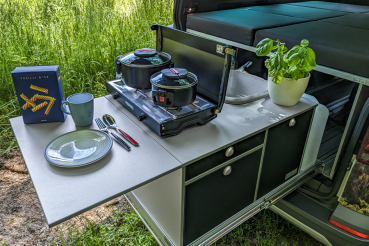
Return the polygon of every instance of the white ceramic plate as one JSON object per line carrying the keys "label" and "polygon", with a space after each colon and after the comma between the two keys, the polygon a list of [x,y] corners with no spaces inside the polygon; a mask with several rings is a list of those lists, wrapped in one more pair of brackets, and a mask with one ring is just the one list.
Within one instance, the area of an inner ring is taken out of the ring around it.
{"label": "white ceramic plate", "polygon": [[90,164],[95,162],[99,160],[108,154],[111,149],[113,142],[111,138],[107,133],[95,130],[88,129],[84,130],[81,130],[70,132],[60,136],[49,143],[45,150],[45,157],[47,161],[56,166],[69,168],[78,167]]}

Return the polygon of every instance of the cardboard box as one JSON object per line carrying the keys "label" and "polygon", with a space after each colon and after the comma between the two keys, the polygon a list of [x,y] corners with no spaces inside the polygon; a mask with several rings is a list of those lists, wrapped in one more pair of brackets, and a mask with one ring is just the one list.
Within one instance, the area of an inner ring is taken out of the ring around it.
{"label": "cardboard box", "polygon": [[12,73],[13,80],[21,111],[23,118],[25,124],[52,122],[60,122],[65,121],[66,115],[61,109],[61,104],[64,99],[64,95],[60,73],[59,66],[36,66],[34,67],[17,67]]}

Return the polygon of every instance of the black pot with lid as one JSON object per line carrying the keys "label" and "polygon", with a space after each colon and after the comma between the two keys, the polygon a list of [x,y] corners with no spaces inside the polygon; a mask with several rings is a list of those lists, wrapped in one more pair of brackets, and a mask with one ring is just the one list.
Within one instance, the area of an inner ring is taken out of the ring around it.
{"label": "black pot with lid", "polygon": [[167,53],[158,51],[154,49],[146,48],[142,48],[125,54],[120,56],[118,56],[116,70],[117,68],[117,73],[122,72],[122,79],[124,83],[128,86],[139,89],[151,89],[150,76],[155,73],[171,66],[171,56]]}
{"label": "black pot with lid", "polygon": [[198,81],[196,75],[182,68],[168,68],[160,71],[152,75],[150,81],[151,81],[151,85],[153,102],[159,106],[168,107],[182,107],[190,104],[195,101],[197,92],[197,83]]}

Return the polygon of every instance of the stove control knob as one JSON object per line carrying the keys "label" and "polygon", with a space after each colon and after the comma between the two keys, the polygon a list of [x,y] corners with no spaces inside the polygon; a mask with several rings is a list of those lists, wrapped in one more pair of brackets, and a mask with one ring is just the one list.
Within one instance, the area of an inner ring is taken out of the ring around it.
{"label": "stove control knob", "polygon": [[228,166],[224,169],[223,174],[225,176],[227,176],[231,174],[232,170],[231,166]]}
{"label": "stove control knob", "polygon": [[145,119],[145,115],[143,114],[142,114],[138,116],[138,120],[140,121],[143,121]]}
{"label": "stove control knob", "polygon": [[117,99],[119,96],[120,95],[116,92],[112,94],[114,99]]}
{"label": "stove control knob", "polygon": [[234,153],[234,149],[232,146],[230,147],[226,150],[225,155],[227,157],[231,157]]}

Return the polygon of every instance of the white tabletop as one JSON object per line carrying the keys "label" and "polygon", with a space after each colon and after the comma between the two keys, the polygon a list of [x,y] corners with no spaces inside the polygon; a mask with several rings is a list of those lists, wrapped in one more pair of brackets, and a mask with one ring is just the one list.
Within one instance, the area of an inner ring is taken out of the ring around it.
{"label": "white tabletop", "polygon": [[[132,146],[132,150],[129,152],[115,142],[109,154],[101,160],[88,166],[69,169],[52,166],[44,159],[44,150],[48,143],[62,134],[72,131],[77,130],[70,115],[65,122],[24,125],[22,117],[17,117],[10,120],[17,140],[43,209],[49,226],[54,226],[87,210],[128,192],[177,168],[181,164],[144,131],[134,123],[104,97],[94,99],[94,117],[100,117],[106,113],[112,115],[119,126],[136,140],[140,144],[139,148]],[[94,122],[90,127],[78,129],[98,129]]]}
{"label": "white tabletop", "polygon": [[[13,129],[49,225],[54,226],[64,221],[120,195],[124,194],[198,159],[211,154],[219,149],[238,141],[315,107],[316,103],[304,98],[293,107],[282,107],[275,104],[268,98],[259,100],[245,105],[224,105],[223,110],[218,117],[204,126],[194,126],[186,128],[177,136],[161,138],[110,95],[95,99],[94,117],[100,117],[106,113],[111,115],[115,118],[118,125],[139,143],[141,147],[133,147],[129,153],[115,142],[110,153],[101,160],[88,166],[70,169],[52,166],[44,159],[44,150],[48,143],[60,135],[72,131],[77,130],[71,117],[69,115],[65,122],[24,125],[22,117],[17,117],[10,120]],[[94,123],[88,128],[97,129],[96,123]]]}

